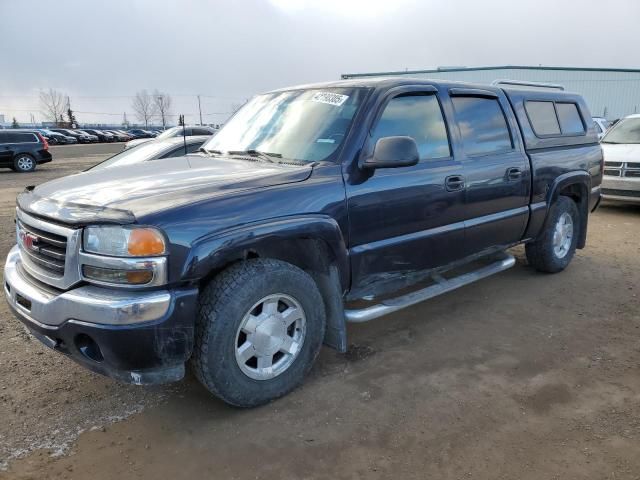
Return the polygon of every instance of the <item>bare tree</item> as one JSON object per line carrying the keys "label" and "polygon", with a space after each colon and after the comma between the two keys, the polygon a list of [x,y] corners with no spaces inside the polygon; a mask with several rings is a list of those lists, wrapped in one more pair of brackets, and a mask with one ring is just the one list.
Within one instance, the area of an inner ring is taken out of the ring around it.
{"label": "bare tree", "polygon": [[153,93],[154,102],[157,113],[160,116],[162,123],[164,129],[166,126],[167,117],[170,115],[172,103],[172,98],[168,94],[160,92],[156,89]]}
{"label": "bare tree", "polygon": [[58,91],[50,88],[48,91],[40,91],[40,105],[44,116],[49,120],[56,124],[66,111],[67,109],[67,97]]}
{"label": "bare tree", "polygon": [[145,89],[137,92],[132,102],[132,107],[138,119],[144,123],[147,128],[154,115],[156,114],[156,104],[153,97]]}

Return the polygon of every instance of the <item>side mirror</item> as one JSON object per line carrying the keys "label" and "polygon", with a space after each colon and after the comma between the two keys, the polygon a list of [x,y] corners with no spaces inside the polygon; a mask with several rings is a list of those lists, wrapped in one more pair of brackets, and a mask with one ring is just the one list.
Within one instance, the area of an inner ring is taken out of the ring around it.
{"label": "side mirror", "polygon": [[374,148],[373,154],[370,158],[366,159],[363,165],[366,168],[390,168],[410,166],[416,165],[419,160],[419,155],[417,145],[414,139],[408,136],[390,136],[378,139]]}

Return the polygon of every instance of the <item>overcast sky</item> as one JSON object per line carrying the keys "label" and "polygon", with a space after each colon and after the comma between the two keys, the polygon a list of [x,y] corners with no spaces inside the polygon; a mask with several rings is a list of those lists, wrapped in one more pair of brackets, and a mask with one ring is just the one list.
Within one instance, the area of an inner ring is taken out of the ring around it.
{"label": "overcast sky", "polygon": [[201,94],[205,122],[223,121],[233,106],[256,93],[293,84],[338,79],[342,73],[434,68],[438,66],[518,65],[585,66],[640,68],[640,0],[623,0],[273,0],[0,0],[0,111],[8,122],[15,115],[19,121],[28,121],[31,114],[42,121],[38,100],[38,90],[52,87],[69,95],[80,122],[121,122],[123,111],[132,119],[131,97],[140,89],[158,89],[173,95],[175,113],[187,113],[187,121],[196,121],[197,103],[194,95]]}

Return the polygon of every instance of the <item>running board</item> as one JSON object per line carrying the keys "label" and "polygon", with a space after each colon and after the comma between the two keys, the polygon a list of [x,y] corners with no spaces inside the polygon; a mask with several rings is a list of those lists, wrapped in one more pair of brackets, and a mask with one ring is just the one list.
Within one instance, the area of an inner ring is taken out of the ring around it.
{"label": "running board", "polygon": [[406,294],[396,298],[385,300],[378,304],[366,308],[354,310],[345,310],[345,318],[348,322],[359,323],[368,321],[408,307],[445,293],[484,278],[508,269],[515,265],[515,258],[511,255],[505,253],[494,262],[477,270],[450,279],[446,279],[435,272],[431,277],[436,283],[420,290]]}

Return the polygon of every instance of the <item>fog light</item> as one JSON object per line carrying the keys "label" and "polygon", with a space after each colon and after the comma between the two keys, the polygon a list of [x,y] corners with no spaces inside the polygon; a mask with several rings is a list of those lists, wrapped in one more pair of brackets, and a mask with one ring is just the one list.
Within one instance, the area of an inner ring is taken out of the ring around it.
{"label": "fog light", "polygon": [[75,337],[75,341],[76,347],[85,357],[90,359],[96,362],[102,362],[104,359],[103,355],[98,345],[92,338],[85,334],[80,334]]}
{"label": "fog light", "polygon": [[125,270],[104,268],[87,265],[83,265],[83,274],[86,278],[102,282],[118,284],[126,284],[139,285],[146,284],[152,281],[154,275],[153,270]]}

